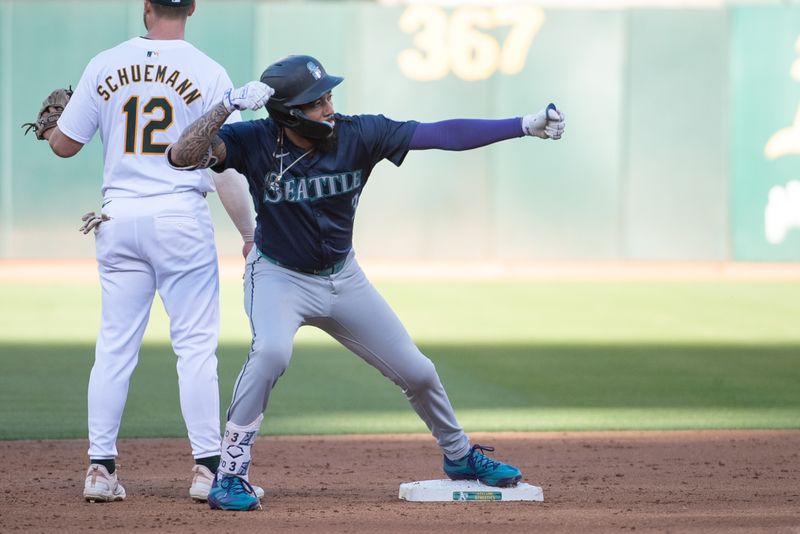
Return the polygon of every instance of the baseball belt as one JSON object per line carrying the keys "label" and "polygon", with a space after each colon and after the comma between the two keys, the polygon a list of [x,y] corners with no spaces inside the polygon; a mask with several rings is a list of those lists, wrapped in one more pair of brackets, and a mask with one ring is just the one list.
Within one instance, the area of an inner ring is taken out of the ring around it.
{"label": "baseball belt", "polygon": [[338,273],[343,269],[347,259],[345,258],[327,267],[319,270],[315,270],[299,268],[284,264],[273,258],[265,254],[258,248],[258,255],[273,264],[280,267],[304,274],[307,274],[319,276],[329,276]]}

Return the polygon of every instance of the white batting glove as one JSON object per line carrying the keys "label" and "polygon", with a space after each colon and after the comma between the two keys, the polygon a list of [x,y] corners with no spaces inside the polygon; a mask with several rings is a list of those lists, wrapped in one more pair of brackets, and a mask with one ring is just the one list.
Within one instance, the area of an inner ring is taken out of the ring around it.
{"label": "white batting glove", "polygon": [[545,109],[534,115],[528,115],[522,118],[522,127],[525,134],[531,136],[535,136],[544,139],[552,139],[556,140],[560,139],[563,134],[565,127],[565,116],[563,112],[557,109],[555,105],[551,103]]}
{"label": "white batting glove", "polygon": [[274,93],[274,89],[267,85],[259,81],[251,81],[242,87],[235,89],[230,89],[224,94],[222,102],[229,114],[235,110],[241,110],[245,109],[256,110],[264,106]]}
{"label": "white batting glove", "polygon": [[84,224],[78,229],[84,234],[87,234],[93,230],[97,231],[98,227],[104,222],[110,220],[110,217],[103,213],[99,215],[92,211],[85,214],[81,218]]}

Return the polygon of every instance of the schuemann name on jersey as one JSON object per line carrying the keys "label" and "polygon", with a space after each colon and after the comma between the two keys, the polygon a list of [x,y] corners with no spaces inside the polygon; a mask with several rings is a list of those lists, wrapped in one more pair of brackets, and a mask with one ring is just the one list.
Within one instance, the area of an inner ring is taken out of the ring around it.
{"label": "schuemann name on jersey", "polygon": [[166,65],[147,64],[143,65],[136,64],[117,69],[116,73],[108,75],[104,80],[104,84],[97,86],[97,92],[104,100],[108,101],[113,93],[120,89],[120,87],[133,83],[147,82],[152,83],[159,83],[171,86],[183,99],[188,105],[202,96],[198,88],[193,88],[194,84],[188,77],[182,76],[179,70],[173,69]]}

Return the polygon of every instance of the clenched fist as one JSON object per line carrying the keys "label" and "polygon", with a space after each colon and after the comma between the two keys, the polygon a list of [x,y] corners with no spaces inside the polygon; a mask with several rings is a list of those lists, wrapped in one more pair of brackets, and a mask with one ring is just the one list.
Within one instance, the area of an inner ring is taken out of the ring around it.
{"label": "clenched fist", "polygon": [[224,95],[222,102],[226,109],[229,113],[235,110],[241,110],[245,109],[256,110],[266,105],[269,99],[274,93],[274,89],[259,81],[251,81],[242,87],[228,90]]}
{"label": "clenched fist", "polygon": [[564,113],[557,109],[555,105],[551,103],[545,109],[534,115],[529,115],[522,118],[522,128],[526,135],[538,137],[544,139],[551,139],[556,140],[560,139],[563,134],[565,127],[565,117]]}

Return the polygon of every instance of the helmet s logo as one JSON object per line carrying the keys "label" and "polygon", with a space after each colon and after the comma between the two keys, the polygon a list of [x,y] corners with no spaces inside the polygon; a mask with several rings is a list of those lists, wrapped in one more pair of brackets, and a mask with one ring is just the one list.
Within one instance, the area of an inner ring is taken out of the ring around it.
{"label": "helmet s logo", "polygon": [[306,66],[311,74],[316,81],[322,78],[322,72],[320,66],[319,66],[313,62],[309,61]]}

